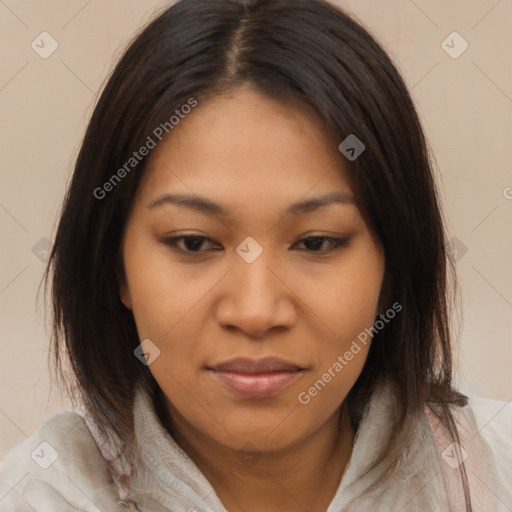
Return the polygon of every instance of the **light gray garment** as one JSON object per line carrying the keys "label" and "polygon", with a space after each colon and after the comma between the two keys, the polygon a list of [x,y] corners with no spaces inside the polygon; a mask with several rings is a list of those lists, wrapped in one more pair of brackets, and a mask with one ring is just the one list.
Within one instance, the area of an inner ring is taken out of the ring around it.
{"label": "light gray garment", "polygon": [[[85,420],[76,412],[64,411],[51,416],[34,435],[11,450],[4,462],[0,476],[0,512],[123,512],[139,510],[143,512],[227,512],[209,482],[158,421],[149,397],[139,390],[136,395],[134,407],[136,437],[145,459],[145,465],[135,468],[127,497],[121,498]],[[385,438],[393,434],[389,427],[394,408],[392,395],[386,388],[375,392],[357,433],[352,455],[335,496],[326,512],[356,512],[375,510],[410,512],[437,512],[449,510],[441,469],[430,428],[425,418],[414,430],[414,438],[408,446],[403,448],[400,466],[384,484],[369,492],[370,485],[389,467],[386,459],[376,463]],[[512,403],[478,399],[470,402],[482,440],[488,474],[488,485],[496,499],[496,512],[512,512]],[[42,468],[57,456],[56,460],[46,469]],[[485,512],[476,503],[475,512]]]}

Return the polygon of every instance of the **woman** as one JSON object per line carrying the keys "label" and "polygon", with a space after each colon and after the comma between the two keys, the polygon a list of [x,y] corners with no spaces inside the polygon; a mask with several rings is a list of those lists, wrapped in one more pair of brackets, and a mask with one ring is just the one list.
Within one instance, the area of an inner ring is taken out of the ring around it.
{"label": "woman", "polygon": [[[453,388],[449,324],[452,286],[447,269],[453,270],[424,135],[408,91],[389,57],[367,31],[336,7],[319,0],[187,0],[173,5],[141,32],[117,65],[99,100],[88,127],[65,202],[46,275],[52,284],[55,363],[80,412],[65,411],[50,417],[32,437],[11,451],[3,465],[0,511],[78,510],[83,511],[365,511],[512,510],[511,406],[505,407],[487,424],[492,401],[469,400]],[[73,381],[63,372],[63,353],[68,357]]]}

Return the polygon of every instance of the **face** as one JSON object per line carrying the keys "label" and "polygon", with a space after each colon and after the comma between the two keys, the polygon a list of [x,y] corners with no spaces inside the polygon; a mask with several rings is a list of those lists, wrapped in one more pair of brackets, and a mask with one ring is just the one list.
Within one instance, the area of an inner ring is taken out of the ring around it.
{"label": "face", "polygon": [[[140,340],[151,340],[155,358],[148,367],[168,399],[170,419],[225,446],[239,450],[250,442],[263,452],[282,449],[309,437],[336,416],[344,399],[362,370],[370,344],[353,341],[374,324],[385,265],[382,249],[372,237],[354,201],[344,166],[344,158],[318,118],[308,107],[298,104],[281,104],[245,86],[224,95],[202,100],[152,152],[126,225],[122,249],[126,279],[120,288],[123,304],[133,312]],[[329,195],[332,201],[314,201]]]}

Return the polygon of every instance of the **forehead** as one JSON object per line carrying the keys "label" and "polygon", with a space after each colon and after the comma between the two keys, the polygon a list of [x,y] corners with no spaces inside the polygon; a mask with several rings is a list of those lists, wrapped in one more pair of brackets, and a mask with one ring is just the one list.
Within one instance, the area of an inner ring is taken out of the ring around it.
{"label": "forehead", "polygon": [[175,191],[220,197],[229,197],[233,200],[273,196],[280,192],[289,197],[299,198],[308,194],[315,195],[338,191],[347,194],[351,192],[347,171],[335,140],[328,132],[319,116],[307,105],[296,102],[285,103],[266,97],[248,85],[225,94],[198,101],[198,105],[160,142],[150,155],[141,188],[145,198],[164,192],[171,188]]}

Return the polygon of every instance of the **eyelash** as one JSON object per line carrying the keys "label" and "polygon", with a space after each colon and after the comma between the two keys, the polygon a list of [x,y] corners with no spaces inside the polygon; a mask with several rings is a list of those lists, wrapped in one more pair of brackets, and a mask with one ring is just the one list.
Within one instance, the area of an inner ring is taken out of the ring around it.
{"label": "eyelash", "polygon": [[[309,252],[321,255],[326,255],[349,245],[350,238],[336,238],[324,236],[312,236],[303,239],[298,242],[302,242],[312,240],[325,240],[331,242],[331,248],[317,251],[310,250]],[[210,238],[197,235],[184,235],[179,237],[164,239],[163,243],[180,252],[191,255],[204,253],[206,251],[191,251],[182,249],[177,247],[177,243],[181,240],[199,239],[200,240],[214,242]]]}

